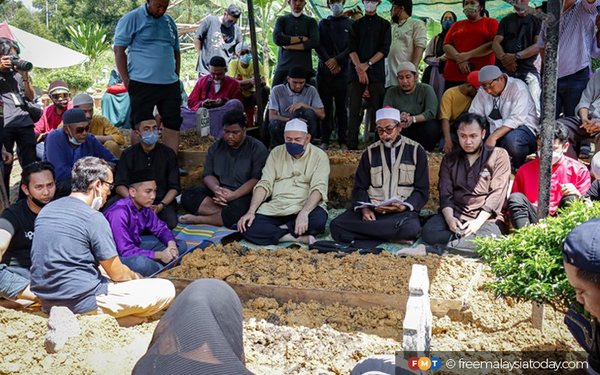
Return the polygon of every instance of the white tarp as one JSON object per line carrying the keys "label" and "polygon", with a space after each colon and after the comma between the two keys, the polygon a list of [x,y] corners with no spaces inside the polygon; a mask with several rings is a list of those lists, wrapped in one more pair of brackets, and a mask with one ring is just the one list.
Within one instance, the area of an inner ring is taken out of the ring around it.
{"label": "white tarp", "polygon": [[20,57],[24,60],[30,61],[35,67],[44,68],[62,68],[82,64],[88,60],[88,56],[48,40],[27,32],[3,22],[0,25],[0,36],[13,35],[8,37],[16,41],[20,48]]}

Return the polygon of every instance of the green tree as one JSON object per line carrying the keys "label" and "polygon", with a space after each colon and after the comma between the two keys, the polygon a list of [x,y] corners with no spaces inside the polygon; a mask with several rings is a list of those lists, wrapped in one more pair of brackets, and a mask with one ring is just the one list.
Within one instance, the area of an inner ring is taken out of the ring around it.
{"label": "green tree", "polygon": [[71,25],[67,26],[67,30],[71,38],[70,45],[76,50],[87,55],[93,62],[100,54],[110,48],[110,44],[107,40],[107,28],[95,23],[83,23],[76,26],[77,27]]}

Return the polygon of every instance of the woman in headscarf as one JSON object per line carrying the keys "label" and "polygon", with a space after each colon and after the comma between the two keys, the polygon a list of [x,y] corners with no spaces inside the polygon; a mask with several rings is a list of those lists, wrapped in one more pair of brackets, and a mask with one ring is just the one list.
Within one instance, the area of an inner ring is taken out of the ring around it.
{"label": "woman in headscarf", "polygon": [[176,298],[157,326],[154,333],[147,352],[137,363],[132,373],[142,375],[161,374],[177,375],[200,374],[237,375],[253,374],[246,369],[243,345],[243,319],[241,302],[232,288],[223,281],[211,279],[204,279],[193,282]]}
{"label": "woman in headscarf", "polygon": [[429,43],[426,49],[424,61],[428,65],[423,73],[422,82],[427,83],[433,87],[438,97],[440,101],[444,90],[444,79],[442,74],[446,60],[446,56],[443,48],[443,44],[446,34],[454,22],[458,21],[455,13],[451,11],[445,11],[442,16],[440,22],[442,26],[442,32],[435,36]]}

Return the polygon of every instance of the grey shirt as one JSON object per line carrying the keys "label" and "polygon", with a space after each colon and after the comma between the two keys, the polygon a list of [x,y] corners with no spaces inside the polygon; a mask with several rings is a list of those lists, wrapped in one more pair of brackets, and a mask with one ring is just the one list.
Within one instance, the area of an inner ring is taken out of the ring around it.
{"label": "grey shirt", "polygon": [[243,41],[241,30],[237,24],[230,27],[225,27],[221,21],[221,17],[213,16],[208,16],[202,20],[197,29],[195,34],[195,38],[200,40],[202,45],[196,69],[201,75],[210,74],[208,68],[210,59],[215,56],[220,56],[224,58],[227,64],[232,57],[235,51],[235,46]]}
{"label": "grey shirt", "polygon": [[93,209],[80,199],[68,196],[57,200],[45,206],[37,217],[35,224],[35,236],[32,244],[31,289],[40,299],[45,310],[49,310],[53,305],[66,306],[75,313],[86,313],[97,309],[96,296],[108,293],[108,280],[100,274],[99,262],[118,256],[111,229],[105,217],[99,212]]}
{"label": "grey shirt", "polygon": [[589,110],[588,119],[600,119],[600,70],[597,70],[589,81],[585,89],[582,94],[579,102],[575,110],[575,114],[579,117],[579,112],[581,108],[586,108]]}
{"label": "grey shirt", "polygon": [[306,84],[302,91],[299,94],[292,91],[287,83],[273,86],[269,103],[269,110],[273,110],[277,111],[279,115],[286,117],[293,117],[293,113],[286,112],[286,109],[293,104],[298,103],[304,103],[315,108],[323,108],[324,106],[316,88],[310,85]]}

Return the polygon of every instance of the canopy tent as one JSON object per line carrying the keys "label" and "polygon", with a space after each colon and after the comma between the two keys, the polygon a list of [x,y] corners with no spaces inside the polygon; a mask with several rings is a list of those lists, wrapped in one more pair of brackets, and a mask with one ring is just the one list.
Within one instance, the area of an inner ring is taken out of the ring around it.
{"label": "canopy tent", "polygon": [[[464,19],[465,17],[462,12],[462,0],[434,0],[430,1],[422,0],[413,0],[413,16],[424,18],[430,18],[439,22],[441,16],[445,11],[450,10],[457,14],[459,19]],[[511,12],[512,8],[510,1],[496,0],[489,0],[484,4],[491,17],[500,18]],[[327,6],[327,0],[309,0],[313,8],[319,17],[322,18],[329,16],[331,13]],[[383,17],[388,19],[393,1],[387,0],[383,0],[382,4],[378,7],[378,13]],[[352,9],[358,6],[364,9],[362,4],[362,0],[347,0],[344,7],[346,9]],[[541,5],[542,0],[530,0],[530,6],[535,7]]]}
{"label": "canopy tent", "polygon": [[25,60],[30,61],[35,67],[44,68],[62,68],[70,66],[82,64],[88,60],[88,56],[48,40],[27,32],[3,22],[0,25],[0,37],[4,37],[16,41],[20,48],[20,57]]}

